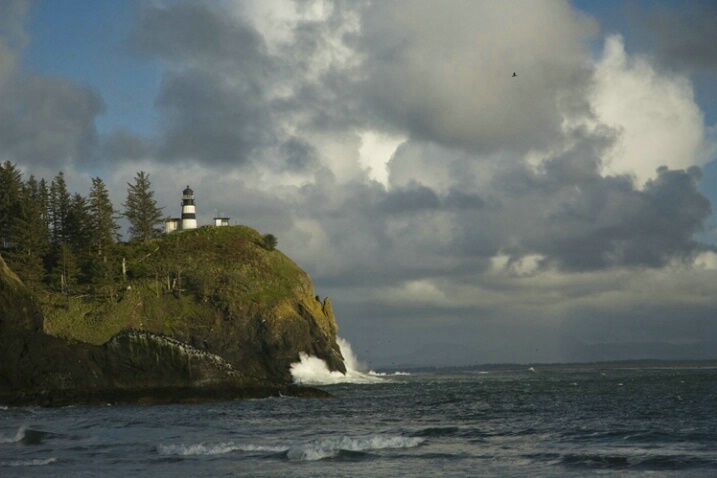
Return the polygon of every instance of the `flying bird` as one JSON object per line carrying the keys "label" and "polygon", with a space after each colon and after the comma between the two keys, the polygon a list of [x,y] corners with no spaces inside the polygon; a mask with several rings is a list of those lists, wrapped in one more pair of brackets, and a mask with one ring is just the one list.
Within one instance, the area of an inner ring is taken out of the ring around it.
{"label": "flying bird", "polygon": [[517,74],[514,72],[513,71],[512,77],[517,77]]}

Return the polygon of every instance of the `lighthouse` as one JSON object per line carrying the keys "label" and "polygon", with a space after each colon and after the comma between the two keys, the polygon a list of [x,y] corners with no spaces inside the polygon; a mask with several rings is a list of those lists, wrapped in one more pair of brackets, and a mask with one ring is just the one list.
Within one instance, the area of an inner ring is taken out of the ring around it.
{"label": "lighthouse", "polygon": [[183,192],[182,201],[181,228],[182,230],[195,229],[197,228],[196,211],[192,189],[188,186]]}

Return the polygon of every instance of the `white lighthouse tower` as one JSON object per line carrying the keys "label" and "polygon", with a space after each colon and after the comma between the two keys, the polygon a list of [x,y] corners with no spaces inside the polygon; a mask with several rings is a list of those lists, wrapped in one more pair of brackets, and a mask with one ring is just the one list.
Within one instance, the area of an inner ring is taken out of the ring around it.
{"label": "white lighthouse tower", "polygon": [[188,185],[187,187],[183,192],[182,203],[181,226],[182,230],[197,229],[196,209],[193,196],[193,192]]}

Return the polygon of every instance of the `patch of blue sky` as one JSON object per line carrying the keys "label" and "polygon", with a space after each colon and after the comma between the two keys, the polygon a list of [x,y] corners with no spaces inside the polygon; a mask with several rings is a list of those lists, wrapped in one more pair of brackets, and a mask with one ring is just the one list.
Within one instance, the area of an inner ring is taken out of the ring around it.
{"label": "patch of blue sky", "polygon": [[158,126],[158,116],[153,104],[162,78],[162,67],[151,60],[138,57],[131,52],[128,36],[136,24],[137,2],[109,0],[93,0],[91,9],[85,0],[46,1],[31,8],[27,26],[29,41],[22,58],[22,68],[29,73],[35,72],[45,75],[68,78],[80,85],[88,85],[105,103],[105,112],[95,119],[99,134],[106,134],[118,130],[124,130],[143,135],[155,133]]}

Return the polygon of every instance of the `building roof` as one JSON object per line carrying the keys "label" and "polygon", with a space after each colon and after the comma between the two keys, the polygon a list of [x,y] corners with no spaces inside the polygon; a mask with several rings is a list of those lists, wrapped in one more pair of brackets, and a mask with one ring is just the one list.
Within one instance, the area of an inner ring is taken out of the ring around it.
{"label": "building roof", "polygon": [[193,195],[193,190],[187,184],[187,187],[183,192],[184,195]]}

